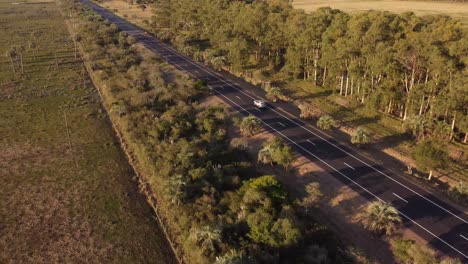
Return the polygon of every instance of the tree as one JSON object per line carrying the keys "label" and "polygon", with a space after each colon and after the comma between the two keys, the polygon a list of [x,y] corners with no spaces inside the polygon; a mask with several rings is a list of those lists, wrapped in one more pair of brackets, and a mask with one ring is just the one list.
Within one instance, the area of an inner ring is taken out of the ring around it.
{"label": "tree", "polygon": [[413,152],[413,157],[419,170],[425,171],[429,171],[428,179],[430,180],[433,174],[433,170],[444,167],[447,164],[449,156],[445,146],[431,140],[427,140],[419,144],[418,143]]}
{"label": "tree", "polygon": [[462,264],[462,261],[459,259],[451,258],[447,257],[443,259],[442,259],[440,263],[441,264]]}
{"label": "tree", "polygon": [[221,238],[222,238],[220,229],[211,227],[209,226],[205,226],[201,228],[193,231],[192,234],[193,238],[197,243],[199,245],[206,251],[213,252],[216,250],[215,246],[216,244],[221,242]]}
{"label": "tree", "polygon": [[291,163],[294,159],[294,153],[291,147],[290,147],[278,138],[275,138],[269,142],[265,142],[263,148],[259,151],[258,156],[258,160],[259,162],[272,164],[273,162],[288,168]]}
{"label": "tree", "polygon": [[428,127],[428,123],[424,118],[423,116],[415,116],[408,118],[405,122],[405,127],[410,130],[412,134],[416,139],[417,140],[423,139],[426,131]]}
{"label": "tree", "polygon": [[437,262],[436,258],[436,254],[434,250],[423,244],[419,243],[414,243],[408,250],[408,255],[411,256],[413,264],[422,264],[435,263]]}
{"label": "tree", "polygon": [[335,121],[334,120],[331,116],[327,115],[324,115],[319,118],[316,124],[317,126],[318,127],[325,130],[328,130],[335,125]]}
{"label": "tree", "polygon": [[255,117],[251,115],[247,116],[249,117],[244,117],[241,122],[240,125],[240,130],[242,135],[247,136],[252,136],[256,134],[260,129],[260,121]]}
{"label": "tree", "polygon": [[363,128],[362,127],[358,127],[354,132],[351,138],[351,143],[359,146],[360,145],[370,143],[371,140],[370,137],[369,133]]}
{"label": "tree", "polygon": [[18,55],[15,48],[14,47],[10,47],[10,49],[6,51],[5,56],[10,59],[11,65],[12,65],[12,69],[14,74],[16,73],[15,65],[14,61]]}
{"label": "tree", "polygon": [[268,99],[274,102],[277,102],[278,98],[279,100],[288,101],[288,99],[283,93],[279,87],[272,87],[268,89],[267,88],[267,93],[266,95],[267,99]]}
{"label": "tree", "polygon": [[320,190],[320,184],[317,182],[313,182],[306,185],[306,196],[302,199],[301,203],[306,209],[307,210],[313,207],[315,207],[320,200],[323,195],[321,191]]}
{"label": "tree", "polygon": [[259,150],[257,161],[258,162],[265,164],[268,164],[273,165],[274,160],[273,159],[271,150],[268,148],[263,148]]}
{"label": "tree", "polygon": [[392,234],[398,227],[402,221],[397,211],[394,207],[387,203],[380,201],[375,201],[368,205],[365,209],[363,215],[363,222],[365,227],[372,231],[379,233],[384,233],[388,235]]}
{"label": "tree", "polygon": [[273,214],[262,208],[258,208],[255,212],[248,215],[247,218],[247,223],[250,229],[248,236],[255,242],[274,247],[290,246],[296,243],[300,237],[300,232],[296,225],[292,221],[291,219],[285,218],[280,218],[275,221]]}

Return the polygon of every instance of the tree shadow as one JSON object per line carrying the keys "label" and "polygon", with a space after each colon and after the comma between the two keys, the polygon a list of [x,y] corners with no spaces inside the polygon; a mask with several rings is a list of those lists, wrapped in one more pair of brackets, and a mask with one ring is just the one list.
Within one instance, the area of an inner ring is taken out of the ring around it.
{"label": "tree shadow", "polygon": [[398,134],[393,134],[385,136],[376,141],[374,144],[379,146],[379,148],[384,149],[399,146],[401,143],[409,141],[412,138],[406,133],[396,133]]}

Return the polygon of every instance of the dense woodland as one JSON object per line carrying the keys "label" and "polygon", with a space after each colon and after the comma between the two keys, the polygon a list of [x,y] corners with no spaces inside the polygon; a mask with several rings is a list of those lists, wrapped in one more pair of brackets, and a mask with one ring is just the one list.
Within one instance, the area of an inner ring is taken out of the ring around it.
{"label": "dense woodland", "polygon": [[428,138],[446,141],[455,140],[466,142],[468,138],[468,68],[468,44],[467,29],[458,21],[442,15],[419,17],[410,12],[399,15],[386,12],[372,11],[351,16],[338,10],[323,8],[309,14],[304,13],[279,0],[267,1],[185,0],[159,0],[154,3],[155,15],[152,22],[161,37],[168,38],[185,52],[218,68],[225,67],[239,71],[261,70],[268,75],[280,72],[289,75],[284,81],[301,78],[340,95],[351,103],[363,105],[372,113],[383,113],[402,119],[418,140]]}

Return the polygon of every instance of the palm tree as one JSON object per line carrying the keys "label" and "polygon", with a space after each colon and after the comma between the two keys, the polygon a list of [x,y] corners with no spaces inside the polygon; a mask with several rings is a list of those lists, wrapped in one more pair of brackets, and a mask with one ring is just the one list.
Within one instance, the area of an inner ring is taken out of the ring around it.
{"label": "palm tree", "polygon": [[257,263],[252,257],[248,256],[245,255],[243,251],[239,252],[235,250],[231,250],[225,254],[221,256],[217,256],[216,259],[215,264],[253,264]]}
{"label": "palm tree", "polygon": [[381,201],[377,201],[372,203],[367,206],[364,212],[363,218],[364,226],[370,230],[379,233],[383,232],[388,235],[392,234],[397,229],[399,225],[402,221],[400,216],[398,212],[394,207],[389,204],[385,203]]}
{"label": "palm tree", "polygon": [[260,130],[260,123],[257,118],[251,115],[250,115],[247,117],[243,118],[242,122],[241,120],[240,128],[241,134],[245,136],[252,136]]}
{"label": "palm tree", "polygon": [[10,49],[6,51],[5,56],[10,59],[11,65],[12,65],[12,69],[14,74],[16,73],[16,71],[14,63],[14,59],[16,59],[17,55],[16,49],[13,47],[10,48]]}
{"label": "palm tree", "polygon": [[275,102],[279,99],[283,97],[283,95],[280,89],[281,88],[275,87],[271,87],[267,92],[266,97],[270,100],[274,102]]}
{"label": "palm tree", "polygon": [[258,158],[257,161],[260,162],[264,164],[268,164],[272,165],[273,163],[273,159],[271,149],[265,147],[261,149],[258,154]]}
{"label": "palm tree", "polygon": [[181,205],[179,204],[183,201],[185,194],[185,187],[187,183],[185,178],[181,175],[179,174],[172,177],[170,178],[168,184],[167,189],[166,189],[169,195],[170,195],[170,199],[172,204]]}
{"label": "palm tree", "polygon": [[193,238],[204,250],[208,250],[212,252],[215,250],[215,244],[221,242],[221,230],[217,228],[213,228],[209,226],[205,226],[193,232]]}
{"label": "palm tree", "polygon": [[318,127],[325,130],[328,130],[335,125],[335,121],[334,120],[331,116],[327,115],[324,115],[319,118],[316,124],[317,126]]}
{"label": "palm tree", "polygon": [[366,144],[370,142],[370,136],[368,132],[364,129],[362,127],[358,127],[354,132],[351,138],[351,143],[355,144],[356,145]]}

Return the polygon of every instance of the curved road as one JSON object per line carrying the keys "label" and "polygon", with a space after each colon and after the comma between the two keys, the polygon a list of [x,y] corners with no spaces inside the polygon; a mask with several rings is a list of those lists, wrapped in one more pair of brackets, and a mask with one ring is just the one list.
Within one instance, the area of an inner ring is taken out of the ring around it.
{"label": "curved road", "polygon": [[195,61],[180,53],[170,46],[147,34],[144,30],[117,16],[103,8],[86,0],[81,0],[87,5],[124,31],[132,35],[141,43],[177,68],[186,72],[194,78],[204,80],[222,100],[243,114],[256,116],[268,131],[282,138],[287,142],[297,151],[361,194],[369,200],[379,200],[390,203],[396,207],[403,218],[404,225],[426,240],[430,245],[444,254],[460,258],[464,261],[468,261],[468,219],[467,215],[435,197],[430,193],[407,180],[402,176],[386,168],[386,164],[379,164],[362,156],[346,143],[336,141],[331,136],[299,118],[300,110],[288,103],[270,103],[265,110],[259,110],[253,106],[253,99],[265,99],[264,91],[238,78],[232,77],[227,74],[221,74],[200,63]]}

